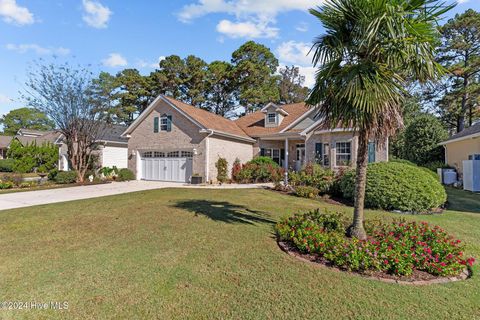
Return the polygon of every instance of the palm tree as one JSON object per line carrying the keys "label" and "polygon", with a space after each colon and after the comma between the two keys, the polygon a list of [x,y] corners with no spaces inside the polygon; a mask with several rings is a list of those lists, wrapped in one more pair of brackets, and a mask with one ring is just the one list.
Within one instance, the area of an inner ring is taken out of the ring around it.
{"label": "palm tree", "polygon": [[310,13],[318,18],[326,30],[326,34],[315,39],[313,47],[314,53],[313,60],[314,66],[318,68],[316,75],[316,83],[306,102],[312,106],[317,106],[325,128],[346,127],[354,127],[358,135],[354,219],[348,230],[349,235],[363,240],[367,237],[363,225],[366,178],[368,159],[368,143],[371,139],[382,145],[403,126],[401,106],[408,93],[404,89],[409,81],[418,81],[422,83],[436,79],[444,70],[435,60],[435,47],[438,42],[437,22],[444,13],[454,7],[432,0],[329,0],[317,10],[311,8]]}

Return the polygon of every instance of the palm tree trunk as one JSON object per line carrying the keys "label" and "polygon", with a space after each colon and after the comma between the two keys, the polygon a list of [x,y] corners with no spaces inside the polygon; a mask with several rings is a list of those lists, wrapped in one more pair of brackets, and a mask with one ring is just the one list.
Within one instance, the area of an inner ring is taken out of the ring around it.
{"label": "palm tree trunk", "polygon": [[358,146],[356,167],[356,171],[354,212],[353,223],[348,229],[348,235],[362,240],[366,239],[367,237],[364,227],[364,206],[365,198],[366,180],[368,160],[368,135],[366,131],[360,130],[358,138]]}

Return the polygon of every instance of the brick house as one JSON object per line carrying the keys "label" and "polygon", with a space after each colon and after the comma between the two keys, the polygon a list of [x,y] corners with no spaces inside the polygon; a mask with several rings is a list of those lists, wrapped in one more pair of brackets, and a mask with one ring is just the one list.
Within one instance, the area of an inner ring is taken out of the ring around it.
{"label": "brick house", "polygon": [[[233,163],[237,158],[244,163],[259,155],[270,157],[280,165],[290,170],[299,170],[306,162],[315,162],[335,170],[355,165],[358,135],[351,129],[338,128],[333,130],[321,130],[321,121],[315,108],[309,108],[303,103],[284,105],[268,104],[262,109],[233,121],[166,96],[160,95],[128,128],[122,135],[128,139],[128,167],[136,174],[137,179],[184,182],[189,182],[192,175],[202,176],[205,181],[215,181],[217,173],[215,164],[219,157],[226,158],[229,164],[229,173]],[[382,149],[377,147],[373,140],[369,146],[369,162],[388,161],[388,140]]]}

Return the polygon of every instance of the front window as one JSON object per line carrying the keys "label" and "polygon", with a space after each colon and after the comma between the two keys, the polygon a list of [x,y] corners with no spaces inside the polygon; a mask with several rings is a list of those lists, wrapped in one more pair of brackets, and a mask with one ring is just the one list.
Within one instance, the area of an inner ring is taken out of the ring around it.
{"label": "front window", "polygon": [[283,150],[283,149],[266,148],[262,148],[261,151],[261,156],[269,157],[270,158],[275,162],[280,165],[282,164]]}
{"label": "front window", "polygon": [[346,166],[350,165],[351,161],[351,142],[337,142],[336,145],[336,165],[339,166]]}
{"label": "front window", "polygon": [[160,119],[160,131],[168,131],[168,117],[166,116],[162,116]]}
{"label": "front window", "polygon": [[267,117],[269,125],[270,124],[275,124],[276,122],[276,113],[268,113]]}

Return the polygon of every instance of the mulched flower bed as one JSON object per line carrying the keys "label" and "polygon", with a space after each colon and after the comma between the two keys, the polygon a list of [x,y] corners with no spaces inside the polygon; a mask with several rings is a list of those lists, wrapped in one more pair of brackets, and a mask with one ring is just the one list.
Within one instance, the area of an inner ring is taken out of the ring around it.
{"label": "mulched flower bed", "polygon": [[303,253],[290,243],[283,241],[277,240],[277,243],[281,250],[293,257],[305,262],[311,263],[320,267],[325,267],[340,272],[346,272],[350,274],[360,276],[369,279],[376,280],[388,283],[395,283],[407,285],[416,285],[420,286],[423,285],[438,284],[465,280],[471,277],[471,272],[467,267],[459,276],[443,277],[438,277],[423,271],[418,270],[414,270],[412,276],[399,276],[379,271],[372,271],[370,270],[362,272],[353,272],[343,268],[336,267],[329,261],[316,254],[307,254]]}
{"label": "mulched flower bed", "polygon": [[285,252],[304,260],[334,267],[345,271],[354,272],[371,278],[382,279],[388,282],[409,283],[440,283],[465,279],[470,275],[465,270],[472,266],[475,259],[464,254],[464,244],[438,226],[432,226],[425,222],[408,222],[396,219],[389,222],[385,220],[368,220],[364,222],[367,238],[363,240],[346,237],[346,232],[351,220],[342,214],[318,209],[303,213],[298,213],[282,219],[276,224],[275,229],[279,244]]}

